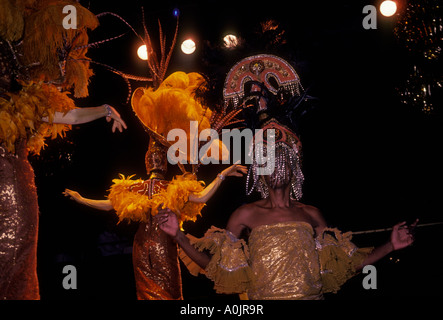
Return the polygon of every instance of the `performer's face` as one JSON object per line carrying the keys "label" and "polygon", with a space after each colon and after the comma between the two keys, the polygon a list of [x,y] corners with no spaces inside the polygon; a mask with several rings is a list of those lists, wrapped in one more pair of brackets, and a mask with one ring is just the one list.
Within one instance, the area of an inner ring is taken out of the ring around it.
{"label": "performer's face", "polygon": [[279,189],[284,188],[290,184],[292,176],[292,171],[288,165],[284,168],[278,168],[276,167],[274,171],[271,175],[266,175],[265,174],[264,179],[269,188],[275,189]]}
{"label": "performer's face", "polygon": [[154,172],[160,173],[162,174],[166,174],[167,168],[167,162],[166,151],[164,147],[153,141],[150,145],[145,157],[145,163],[148,175]]}
{"label": "performer's face", "polygon": [[290,184],[293,174],[288,157],[284,154],[280,154],[276,153],[275,158],[275,166],[274,170],[272,174],[263,176],[266,184],[270,188],[275,189],[284,188]]}
{"label": "performer's face", "polygon": [[[261,94],[257,96],[257,112],[264,110],[267,108],[267,103],[262,94]],[[253,84],[251,88],[251,92],[260,92],[261,90],[261,89],[257,84]]]}

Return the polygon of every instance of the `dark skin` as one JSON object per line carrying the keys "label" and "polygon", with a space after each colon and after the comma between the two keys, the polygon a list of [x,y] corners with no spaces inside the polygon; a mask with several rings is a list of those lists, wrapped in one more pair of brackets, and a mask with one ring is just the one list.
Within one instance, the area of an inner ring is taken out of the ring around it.
{"label": "dark skin", "polygon": [[[290,199],[290,186],[291,172],[287,172],[285,181],[279,179],[274,175],[261,177],[267,183],[269,190],[269,197],[240,207],[232,214],[228,222],[226,229],[238,238],[245,229],[252,230],[258,226],[275,224],[281,222],[305,222],[310,224],[314,230],[315,236],[321,234],[323,230],[327,225],[325,220],[319,209]],[[199,252],[190,244],[189,240],[183,232],[179,230],[177,217],[169,208],[159,209],[159,213],[156,217],[159,227],[176,241],[191,259],[204,269],[209,262],[211,257],[204,252]],[[358,270],[362,269],[365,265],[373,264],[393,251],[402,249],[411,245],[414,240],[411,230],[418,224],[418,219],[408,227],[405,221],[394,225],[389,241],[374,249],[357,269]],[[259,109],[265,109],[266,105],[266,100],[259,96],[258,101]],[[251,91],[260,91],[260,88],[255,84],[251,87]]]}
{"label": "dark skin", "polygon": [[[323,230],[327,225],[319,209],[290,199],[289,195],[290,185],[280,185],[270,189],[270,197],[239,207],[231,216],[228,222],[226,229],[238,238],[242,232],[246,229],[252,230],[260,226],[273,224],[283,222],[305,222],[311,225],[316,235],[321,234]],[[191,245],[188,239],[183,232],[179,230],[176,216],[169,208],[164,209],[160,209],[156,218],[160,228],[169,235],[179,244],[192,260],[194,260],[200,267],[205,268],[210,260],[210,256],[203,252],[199,252]],[[417,220],[408,227],[404,221],[394,226],[389,241],[374,249],[362,264],[356,270],[360,270],[366,265],[374,263],[393,251],[402,249],[412,244],[414,240],[411,231],[419,221]]]}

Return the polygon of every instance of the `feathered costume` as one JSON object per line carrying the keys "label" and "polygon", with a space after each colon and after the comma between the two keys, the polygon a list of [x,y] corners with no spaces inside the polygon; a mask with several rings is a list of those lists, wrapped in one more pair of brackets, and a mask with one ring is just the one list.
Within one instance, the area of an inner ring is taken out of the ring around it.
{"label": "feathered costume", "polygon": [[[194,73],[174,72],[157,89],[149,88],[139,88],[133,93],[132,106],[137,116],[146,128],[150,128],[150,132],[156,132],[151,137],[151,142],[160,139],[162,144],[171,144],[164,138],[170,130],[179,128],[185,131],[189,140],[193,139],[190,134],[189,125],[190,121],[198,121],[199,125],[198,133],[202,130],[210,128],[209,120],[212,112],[195,99],[195,90],[203,85],[205,81],[201,75]],[[121,221],[125,219],[143,222],[147,221],[147,211],[152,215],[156,215],[158,206],[162,203],[167,207],[178,213],[178,217],[181,222],[188,220],[195,221],[203,206],[187,202],[190,193],[198,193],[204,189],[204,184],[196,180],[195,174],[185,173],[175,177],[164,191],[153,195],[151,199],[147,199],[139,189],[136,193],[128,191],[135,185],[142,187],[144,180],[132,180],[131,177],[112,180],[115,184],[111,187],[109,197]]]}
{"label": "feathered costume", "polygon": [[[38,154],[44,146],[44,139],[48,137],[55,138],[70,128],[66,125],[52,123],[55,112],[67,112],[76,107],[66,91],[73,88],[75,97],[88,96],[87,85],[92,74],[86,56],[88,39],[87,30],[95,28],[99,23],[94,15],[75,1],[67,0],[0,0],[0,270],[0,299],[39,299],[39,288],[36,270],[36,258],[38,231],[38,203],[33,170],[27,159],[28,152]],[[62,8],[67,5],[73,5],[77,9],[78,19],[77,29],[64,29],[62,23],[65,16]],[[42,117],[47,117],[49,122],[43,122]]]}
{"label": "feathered costume", "polygon": [[[22,83],[22,88],[18,93],[8,92],[4,94],[5,98],[0,97],[0,140],[7,150],[12,153],[15,153],[15,144],[20,140],[26,141],[27,149],[32,153],[39,154],[45,143],[44,141],[46,137],[50,137],[54,139],[58,136],[63,137],[65,132],[72,127],[69,125],[52,123],[55,112],[60,112],[65,113],[75,108],[73,100],[69,98],[66,92],[59,92],[54,86],[40,82],[38,83]],[[40,119],[46,116],[50,122],[44,122]]]}
{"label": "feathered costume", "polygon": [[175,72],[168,77],[156,88],[137,88],[132,97],[132,108],[150,135],[150,144],[147,156],[148,161],[152,157],[159,157],[161,164],[146,161],[147,171],[151,175],[149,180],[135,179],[121,175],[119,179],[114,179],[108,196],[120,220],[136,221],[140,223],[133,244],[133,262],[138,299],[161,300],[182,299],[181,279],[177,245],[172,239],[159,229],[152,217],[156,215],[160,204],[173,210],[178,216],[180,223],[196,220],[205,204],[188,202],[189,195],[201,192],[204,188],[204,183],[197,180],[194,174],[185,172],[181,175],[176,176],[172,181],[167,181],[162,177],[154,174],[166,173],[166,147],[171,144],[165,138],[170,130],[179,128],[186,132],[188,139],[192,139],[189,128],[190,121],[198,121],[199,125],[198,132],[210,128],[210,119],[212,112],[195,98],[195,91],[205,84],[205,80],[201,75],[194,73]]}

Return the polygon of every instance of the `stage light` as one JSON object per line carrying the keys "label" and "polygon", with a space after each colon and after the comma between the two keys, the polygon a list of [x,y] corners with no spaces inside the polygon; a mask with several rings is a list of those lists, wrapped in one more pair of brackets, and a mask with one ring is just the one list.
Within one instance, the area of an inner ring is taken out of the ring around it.
{"label": "stage light", "polygon": [[143,60],[148,60],[148,54],[146,45],[143,45],[138,48],[137,53],[138,57]]}
{"label": "stage light", "polygon": [[382,15],[388,17],[392,16],[396,13],[397,9],[397,5],[394,1],[386,0],[388,1],[383,1],[380,6],[380,11]]}
{"label": "stage light", "polygon": [[180,13],[179,9],[178,8],[174,8],[173,11],[173,16],[178,17],[179,17]]}
{"label": "stage light", "polygon": [[192,54],[196,50],[196,46],[195,42],[191,39],[184,40],[181,46],[181,50],[186,54]]}
{"label": "stage light", "polygon": [[236,36],[231,34],[227,34],[223,39],[225,48],[233,48],[237,46],[238,44],[238,40]]}

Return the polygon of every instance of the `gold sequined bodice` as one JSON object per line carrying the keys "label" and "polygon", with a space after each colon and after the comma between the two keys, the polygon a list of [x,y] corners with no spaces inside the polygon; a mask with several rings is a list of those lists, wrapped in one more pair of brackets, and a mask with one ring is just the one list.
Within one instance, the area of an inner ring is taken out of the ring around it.
{"label": "gold sequined bodice", "polygon": [[311,225],[304,222],[283,222],[270,225],[265,225],[254,228],[249,238],[250,264],[254,275],[252,287],[248,292],[249,299],[322,299],[321,288],[322,288],[318,255],[316,249]]}

